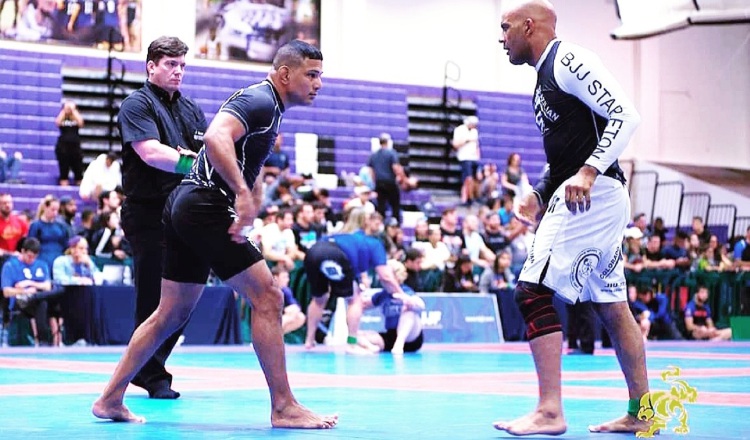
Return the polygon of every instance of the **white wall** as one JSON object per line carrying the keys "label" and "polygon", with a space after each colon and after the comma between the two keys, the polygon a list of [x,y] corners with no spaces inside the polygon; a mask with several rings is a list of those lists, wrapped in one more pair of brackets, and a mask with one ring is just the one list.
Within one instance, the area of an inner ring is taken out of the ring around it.
{"label": "white wall", "polygon": [[[750,169],[750,25],[696,27],[640,41],[614,41],[608,35],[618,24],[613,0],[553,0],[557,8],[559,36],[594,50],[632,96],[644,120],[624,157],[646,159],[660,162]],[[457,89],[531,94],[535,80],[535,72],[530,66],[511,66],[498,41],[502,0],[322,0],[322,45],[326,77],[443,87],[445,62],[452,61],[461,67],[461,79],[450,84]],[[194,39],[195,7],[191,0],[148,0],[143,2],[143,46],[160,35],[176,35],[188,43],[193,54],[197,48]],[[268,70],[266,65],[231,63],[235,66],[254,70]],[[144,59],[144,54],[121,54],[122,58]],[[105,56],[100,51],[77,51]],[[193,60],[194,64],[211,64],[204,60]],[[42,50],[61,50],[57,46]],[[0,40],[0,46],[12,45]]]}

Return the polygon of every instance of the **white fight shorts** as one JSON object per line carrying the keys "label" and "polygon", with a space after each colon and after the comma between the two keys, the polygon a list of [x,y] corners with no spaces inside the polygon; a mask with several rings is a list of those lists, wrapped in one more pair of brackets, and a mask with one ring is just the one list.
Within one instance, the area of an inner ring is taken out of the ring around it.
{"label": "white fight shorts", "polygon": [[[574,303],[578,300],[605,303],[627,301],[627,292],[622,255],[623,234],[630,217],[630,201],[628,193],[622,182],[600,174],[596,179],[591,191],[591,206],[589,210],[572,214],[565,205],[565,181],[555,192],[549,202],[547,210],[537,229],[533,243],[519,277],[519,281],[542,284],[554,290],[565,302]],[[550,262],[542,280],[543,270]]]}

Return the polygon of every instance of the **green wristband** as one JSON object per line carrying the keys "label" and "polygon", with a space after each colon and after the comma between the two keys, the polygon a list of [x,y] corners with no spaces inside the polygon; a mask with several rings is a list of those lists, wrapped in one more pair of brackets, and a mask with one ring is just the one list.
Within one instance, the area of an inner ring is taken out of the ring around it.
{"label": "green wristband", "polygon": [[190,170],[193,164],[195,159],[193,157],[185,155],[181,155],[175,167],[175,172],[179,174],[187,174]]}
{"label": "green wristband", "polygon": [[348,336],[347,339],[347,344],[348,344],[352,345],[357,344],[357,337],[352,336]]}
{"label": "green wristband", "polygon": [[628,409],[627,413],[631,416],[635,418],[637,417],[640,407],[640,400],[638,399],[629,399],[628,404]]}

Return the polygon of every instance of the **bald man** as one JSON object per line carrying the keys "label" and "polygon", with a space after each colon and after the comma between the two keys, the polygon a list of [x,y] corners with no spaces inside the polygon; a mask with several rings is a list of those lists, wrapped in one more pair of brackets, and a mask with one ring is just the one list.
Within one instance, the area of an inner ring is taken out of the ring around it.
{"label": "bald man", "polygon": [[512,64],[534,66],[538,75],[533,101],[537,124],[541,132],[549,166],[542,179],[520,204],[518,215],[531,224],[545,206],[546,212],[538,227],[535,241],[519,277],[515,297],[527,324],[527,332],[539,381],[539,401],[535,411],[511,422],[499,421],[493,426],[514,435],[563,434],[567,428],[562,408],[561,385],[562,334],[560,320],[552,304],[554,294],[571,304],[580,301],[591,301],[613,340],[616,352],[627,382],[630,400],[627,414],[615,420],[588,428],[593,432],[634,432],[646,430],[649,424],[636,419],[640,398],[649,391],[642,337],[628,307],[623,265],[620,248],[624,229],[630,216],[630,204],[623,174],[617,161],[641,119],[621,87],[592,52],[556,38],[556,15],[551,3],[541,0],[517,2],[502,15],[502,43]]}

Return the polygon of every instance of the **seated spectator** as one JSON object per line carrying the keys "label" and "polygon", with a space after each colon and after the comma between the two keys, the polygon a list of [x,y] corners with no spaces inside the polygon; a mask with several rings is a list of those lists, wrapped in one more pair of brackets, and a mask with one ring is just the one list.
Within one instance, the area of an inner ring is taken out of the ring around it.
{"label": "seated spectator", "polygon": [[629,285],[627,290],[628,294],[628,303],[630,310],[638,324],[644,342],[647,342],[650,331],[651,323],[649,319],[650,311],[638,299],[637,287],[633,285]]}
{"label": "seated spectator", "polygon": [[61,288],[52,284],[48,265],[42,260],[38,258],[41,247],[39,241],[34,238],[27,238],[21,244],[19,256],[9,259],[3,266],[0,278],[4,297],[11,299],[9,307],[11,311],[16,307],[30,319],[34,345],[39,347],[40,339],[40,331],[39,326],[43,326],[48,318],[52,338],[51,344],[58,347],[62,341],[60,330],[61,318],[59,307],[54,301],[62,292]]}
{"label": "seated spectator", "polygon": [[689,271],[693,263],[693,262],[688,243],[689,236],[686,232],[678,230],[671,245],[663,248],[662,253],[665,259],[674,261],[674,267],[683,271]]}
{"label": "seated spectator", "polygon": [[122,185],[122,178],[121,167],[116,153],[112,152],[105,154],[101,154],[93,161],[89,165],[84,173],[79,190],[80,197],[84,200],[98,200],[100,193],[108,191],[113,191]]}
{"label": "seated spectator", "polygon": [[640,245],[642,236],[642,233],[640,229],[636,227],[628,227],[624,233],[624,248],[623,252],[624,266],[626,273],[640,273],[644,267],[644,263],[643,252]]}
{"label": "seated spectator", "polygon": [[524,196],[524,189],[530,187],[528,176],[521,166],[521,156],[517,153],[512,153],[508,156],[506,168],[500,176],[500,184],[505,192],[503,193],[510,195],[511,200],[519,196]]}
{"label": "seated spectator", "polygon": [[89,255],[89,248],[87,240],[80,236],[73,236],[68,243],[68,248],[64,254],[56,258],[53,265],[53,280],[58,284],[64,286],[76,286],[85,285],[89,286],[95,284],[95,276],[99,271],[98,267],[94,264]]}
{"label": "seated spectator", "polygon": [[479,287],[474,275],[474,266],[469,256],[465,255],[460,255],[455,263],[455,266],[444,274],[442,291],[449,293],[475,292],[479,292]]}
{"label": "seated spectator", "polygon": [[699,286],[693,298],[686,306],[684,312],[684,316],[685,328],[691,338],[698,340],[710,340],[714,341],[725,340],[730,340],[732,336],[731,328],[717,329],[714,324],[710,307],[707,303],[709,296],[708,288],[704,286]]}
{"label": "seated spectator", "polygon": [[274,147],[266,160],[263,169],[264,175],[269,175],[278,178],[276,179],[289,177],[290,163],[288,156],[281,149],[283,142],[283,137],[281,133],[278,133],[274,145]]}
{"label": "seated spectator", "polygon": [[414,242],[427,242],[429,239],[429,225],[427,217],[421,217],[416,221],[414,229]]}
{"label": "seated spectator", "polygon": [[651,228],[649,230],[649,235],[659,235],[662,243],[666,243],[666,235],[668,231],[664,224],[664,221],[662,217],[656,217]]}
{"label": "seated spectator", "polygon": [[487,219],[483,236],[484,241],[489,249],[495,254],[505,249],[509,249],[511,242],[511,240],[506,230],[501,226],[500,215],[496,212],[489,212],[486,217]]}
{"label": "seated spectator", "polygon": [[4,193],[0,193],[0,265],[9,257],[18,255],[18,247],[22,239],[27,235],[29,228],[29,222],[14,212],[13,198],[11,194]]}
{"label": "seated spectator", "polygon": [[304,253],[324,235],[327,231],[324,226],[315,223],[315,213],[313,205],[307,201],[302,203],[294,208],[294,221],[292,229],[297,247],[300,252]]}
{"label": "seated spectator", "polygon": [[405,254],[404,233],[400,226],[399,221],[394,218],[389,218],[386,224],[385,231],[385,235],[387,242],[386,250],[389,258],[399,261],[403,260]]}
{"label": "seated spectator", "polygon": [[652,288],[646,287],[638,291],[636,300],[631,304],[631,308],[636,310],[637,312],[650,321],[649,339],[670,340],[678,340],[683,339],[678,330],[672,318],[669,308],[669,299],[664,293],[655,293]]}
{"label": "seated spectator", "polygon": [[643,258],[643,268],[648,269],[658,269],[656,270],[674,269],[675,265],[675,260],[667,259],[662,252],[661,247],[661,240],[658,235],[654,235],[650,237],[649,236]]}
{"label": "seated spectator", "polygon": [[702,217],[698,216],[694,216],[692,219],[692,233],[695,233],[698,237],[702,246],[708,245],[711,235],[709,231],[705,227],[704,222]]}
{"label": "seated spectator", "polygon": [[509,194],[503,194],[500,199],[500,206],[497,211],[500,218],[501,226],[507,226],[511,221],[514,216],[514,202],[512,196]]}
{"label": "seated spectator", "polygon": [[262,253],[265,259],[270,263],[274,265],[279,264],[289,271],[293,270],[296,264],[304,259],[305,254],[296,247],[294,234],[292,230],[293,220],[293,215],[290,209],[283,209],[276,218],[276,222],[265,225],[260,232],[262,247]]}
{"label": "seated spectator", "polygon": [[80,222],[78,226],[75,230],[75,235],[79,235],[86,239],[87,242],[90,243],[94,232],[95,214],[93,210],[86,208],[81,213]]}
{"label": "seated spectator", "polygon": [[733,249],[733,256],[735,267],[740,270],[750,270],[750,226],[748,226],[744,239],[737,241]]}
{"label": "seated spectator", "polygon": [[422,270],[431,270],[436,269],[440,271],[445,270],[447,263],[450,261],[451,255],[446,244],[442,240],[441,228],[437,225],[431,225],[429,228],[428,242],[415,242],[412,246],[422,251],[423,255],[422,264]]}
{"label": "seated spectator", "polygon": [[462,232],[458,227],[458,214],[455,208],[450,207],[443,210],[440,222],[441,239],[445,244],[450,252],[451,256],[451,262],[455,262],[459,256],[465,254],[466,244]]}
{"label": "seated spectator", "polygon": [[363,208],[366,214],[370,214],[376,211],[376,208],[371,199],[374,193],[369,187],[362,185],[354,187],[354,197],[345,202],[343,207],[344,211],[347,211],[354,208]]}
{"label": "seated spectator", "polygon": [[403,283],[414,291],[417,292],[425,292],[420,276],[423,254],[421,250],[414,248],[409,248],[405,250],[404,265],[407,272],[407,276]]}
{"label": "seated spectator", "polygon": [[101,267],[105,264],[129,264],[132,253],[130,246],[125,237],[122,229],[120,226],[120,218],[118,214],[114,212],[106,212],[99,217],[99,226],[92,236],[92,241],[93,255],[96,257],[97,265]]}
{"label": "seated spectator", "polygon": [[497,169],[497,165],[493,162],[485,163],[481,170],[482,178],[477,186],[478,194],[476,195],[476,199],[485,204],[490,200],[499,196],[500,192],[499,190],[500,186],[500,175]]}
{"label": "seated spectator", "polygon": [[67,225],[60,221],[58,217],[60,206],[59,200],[53,195],[47,195],[40,202],[37,212],[37,218],[29,225],[28,237],[32,237],[39,240],[41,247],[39,258],[46,263],[47,267],[51,268],[54,261],[58,256],[62,255],[67,247],[70,231]]}
{"label": "seated spectator", "polygon": [[22,153],[17,151],[10,155],[0,147],[0,183],[6,183],[10,184],[17,183],[23,183],[20,177],[20,172],[23,160],[23,156]]}
{"label": "seated spectator", "polygon": [[510,271],[511,259],[511,253],[507,250],[500,250],[497,254],[491,267],[485,269],[481,275],[479,281],[479,293],[488,293],[515,288],[515,275]]}
{"label": "seated spectator", "polygon": [[464,218],[462,232],[465,245],[466,251],[475,267],[484,269],[490,267],[495,258],[495,254],[487,246],[484,240],[478,231],[479,225],[479,220],[475,215],[469,214]]}
{"label": "seated spectator", "polygon": [[733,263],[728,256],[726,247],[719,245],[718,237],[715,235],[711,235],[708,245],[702,248],[697,263],[697,270],[702,271],[722,271],[732,269]]}
{"label": "seated spectator", "polygon": [[271,270],[278,286],[281,290],[284,296],[284,301],[282,313],[282,329],[285,334],[290,333],[302,327],[306,321],[306,317],[295,298],[290,286],[289,288],[290,277],[289,273],[283,265],[277,265]]}
{"label": "seated spectator", "polygon": [[414,291],[404,284],[407,276],[405,266],[398,261],[390,259],[387,264],[392,268],[397,281],[402,285],[403,294],[392,294],[383,289],[374,294],[369,298],[362,298],[363,308],[380,307],[385,321],[385,332],[363,331],[358,332],[358,339],[366,343],[362,346],[367,349],[374,344],[380,351],[389,352],[397,356],[406,352],[415,352],[421,348],[423,340],[421,313],[425,308],[425,303]]}
{"label": "seated spectator", "polygon": [[105,213],[114,212],[119,214],[121,205],[123,201],[123,197],[121,193],[119,188],[111,191],[104,191],[99,194],[98,202],[98,211],[97,213],[99,217]]}
{"label": "seated spectator", "polygon": [[59,221],[66,225],[68,229],[68,234],[70,238],[75,235],[75,221],[77,213],[77,204],[76,200],[69,196],[60,197]]}

